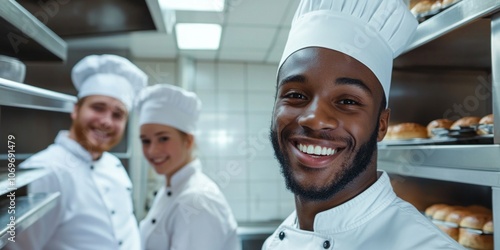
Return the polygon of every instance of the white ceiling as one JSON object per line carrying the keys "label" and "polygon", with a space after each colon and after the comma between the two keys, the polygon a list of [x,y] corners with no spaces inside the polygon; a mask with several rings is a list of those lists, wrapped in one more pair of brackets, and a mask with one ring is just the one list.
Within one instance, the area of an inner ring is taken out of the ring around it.
{"label": "white ceiling", "polygon": [[168,59],[174,59],[180,56],[186,56],[194,59],[230,61],[243,61],[265,63],[277,63],[280,59],[286,40],[292,19],[299,1],[295,0],[226,0],[226,7],[223,13],[209,12],[202,12],[180,11],[175,12],[176,23],[185,23],[199,22],[206,23],[219,23],[223,27],[220,47],[217,51],[199,50],[178,50],[175,39],[175,31],[169,34],[166,31],[156,0],[147,0],[154,20],[160,31],[147,31],[101,37],[73,39],[67,39],[69,48],[82,48],[89,49],[93,48],[106,49],[130,49],[131,55],[135,58]]}

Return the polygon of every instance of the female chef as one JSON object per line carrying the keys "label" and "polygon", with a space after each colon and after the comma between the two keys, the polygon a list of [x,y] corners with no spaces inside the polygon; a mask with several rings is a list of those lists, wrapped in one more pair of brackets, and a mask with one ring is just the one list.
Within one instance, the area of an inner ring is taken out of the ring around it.
{"label": "female chef", "polygon": [[201,171],[202,164],[196,157],[193,152],[195,145],[194,133],[201,108],[201,103],[196,94],[175,86],[166,84],[158,84],[144,89],[139,95],[137,106],[139,113],[140,137],[145,158],[154,168],[156,173],[165,177],[165,183],[156,195],[151,208],[145,219],[140,222],[140,229],[143,249],[153,250],[186,249],[228,250],[241,249],[240,242],[236,231],[237,225],[229,205],[217,185]]}

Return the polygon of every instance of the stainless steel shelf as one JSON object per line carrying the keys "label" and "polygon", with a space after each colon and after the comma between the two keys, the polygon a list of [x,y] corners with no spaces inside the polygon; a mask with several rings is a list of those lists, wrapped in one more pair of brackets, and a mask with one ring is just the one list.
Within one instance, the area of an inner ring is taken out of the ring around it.
{"label": "stainless steel shelf", "polygon": [[0,105],[45,110],[71,113],[73,109],[74,103],[76,103],[77,99],[76,97],[52,91],[20,83],[15,82],[0,78]]}
{"label": "stainless steel shelf", "polygon": [[424,146],[388,146],[383,148],[379,148],[378,153],[378,158],[379,162],[391,162],[400,165],[401,167],[408,166],[426,166],[438,168],[443,168],[447,171],[451,169],[462,169],[486,171],[495,171],[500,172],[500,145],[496,144],[490,145],[448,145],[436,146],[432,145]]}
{"label": "stainless steel shelf", "polygon": [[[33,195],[22,197],[16,197],[15,204],[15,226],[16,234],[21,232],[25,229],[30,226],[43,216],[54,207],[61,193],[57,192],[57,193],[48,194],[40,193]],[[0,249],[9,242],[8,238],[10,237],[8,224],[10,223],[10,218],[11,214],[8,213],[9,207],[8,201],[0,204],[0,244]]]}
{"label": "stainless steel shelf", "polygon": [[1,0],[0,5],[0,54],[3,54],[24,60],[33,61],[65,61],[67,58],[67,47],[66,42],[49,29],[41,22],[29,12],[14,0]]}
{"label": "stainless steel shelf", "polygon": [[24,186],[46,175],[50,170],[43,168],[38,168],[34,169],[16,169],[15,174],[15,178],[13,178],[15,185],[11,186],[11,180],[8,175],[10,173],[7,169],[3,169],[0,173],[0,195],[3,195],[11,191]]}
{"label": "stainless steel shelf", "polygon": [[419,24],[416,33],[406,51],[412,50],[438,38],[454,30],[472,22],[480,18],[494,13],[500,9],[500,2],[497,0],[463,0],[438,14]]}
{"label": "stainless steel shelf", "polygon": [[500,171],[473,170],[469,169],[459,169],[448,167],[437,167],[422,165],[402,164],[397,162],[393,162],[378,160],[378,168],[392,174],[430,179],[463,183],[495,187],[500,187]]}

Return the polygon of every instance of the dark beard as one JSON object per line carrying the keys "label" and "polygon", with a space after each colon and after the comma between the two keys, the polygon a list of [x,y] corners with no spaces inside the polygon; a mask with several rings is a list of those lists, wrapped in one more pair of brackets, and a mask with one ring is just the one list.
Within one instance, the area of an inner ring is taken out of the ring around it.
{"label": "dark beard", "polygon": [[99,144],[92,143],[88,140],[86,130],[88,130],[88,128],[84,127],[81,123],[78,116],[77,117],[75,121],[73,121],[71,129],[72,130],[74,131],[76,141],[84,148],[91,153],[96,153],[100,155],[101,154],[110,150],[111,149],[120,142],[122,137],[123,137],[123,134],[115,138],[107,143]]}
{"label": "dark beard", "polygon": [[[379,125],[377,121],[377,126],[370,137],[369,141],[362,145],[357,152],[354,152],[355,155],[354,160],[350,163],[346,161],[342,163],[341,170],[336,178],[332,182],[321,188],[307,188],[300,185],[294,177],[290,167],[290,163],[288,158],[280,149],[278,141],[277,132],[271,128],[270,133],[270,137],[274,150],[275,156],[279,162],[281,167],[281,171],[285,179],[287,189],[296,195],[304,199],[312,201],[323,201],[332,197],[337,193],[342,190],[359,175],[366,170],[372,159],[373,154],[377,149],[377,141]],[[351,142],[347,144],[354,144]]]}

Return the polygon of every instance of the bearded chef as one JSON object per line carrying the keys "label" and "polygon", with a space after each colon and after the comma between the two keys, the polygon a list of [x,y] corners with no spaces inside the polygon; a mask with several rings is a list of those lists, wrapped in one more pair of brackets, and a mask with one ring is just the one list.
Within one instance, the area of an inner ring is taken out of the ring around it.
{"label": "bearded chef", "polygon": [[386,106],[389,95],[393,59],[403,51],[417,25],[415,19],[401,0],[302,0],[294,17],[286,46],[279,67],[277,77],[277,91],[271,127],[271,140],[288,189],[294,193],[296,209],[265,242],[263,250],[320,249],[381,249],[388,250],[433,249],[464,249],[436,227],[410,204],[397,197],[393,190],[387,173],[377,170],[377,141],[381,141],[387,131],[390,110]]}
{"label": "bearded chef", "polygon": [[151,208],[144,220],[140,224],[140,228],[142,243],[142,249],[151,250],[188,250],[195,249],[218,250],[241,250],[240,242],[237,233],[237,224],[230,207],[217,184],[202,172],[202,162],[195,155],[195,133],[202,103],[195,93],[183,89],[169,84],[159,84],[145,88],[139,95],[137,107],[139,112],[140,138],[144,155],[157,174],[161,175],[165,181],[163,185],[156,195]]}
{"label": "bearded chef", "polygon": [[78,92],[78,100],[71,114],[72,124],[69,131],[60,131],[52,145],[31,157],[21,164],[21,168],[42,167],[51,170],[48,175],[30,184],[28,188],[29,193],[60,193],[60,197],[54,208],[34,224],[17,235],[16,242],[7,245],[7,249],[21,249],[32,250],[36,249],[57,250],[74,249],[83,250],[108,249],[135,250],[140,248],[140,237],[131,199],[132,185],[125,169],[118,158],[107,152],[121,140],[132,107],[135,93],[146,85],[147,76],[127,59],[114,55],[91,55],[78,62],[72,70],[72,80]]}

